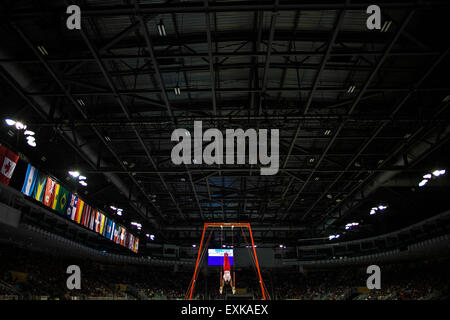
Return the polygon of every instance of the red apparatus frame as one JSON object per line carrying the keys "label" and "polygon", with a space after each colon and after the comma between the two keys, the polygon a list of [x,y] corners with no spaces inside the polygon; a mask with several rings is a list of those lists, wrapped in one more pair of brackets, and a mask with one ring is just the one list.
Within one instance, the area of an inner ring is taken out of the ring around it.
{"label": "red apparatus frame", "polygon": [[188,300],[192,300],[193,291],[194,291],[199,261],[202,250],[204,239],[205,233],[207,228],[211,228],[222,227],[222,228],[229,227],[229,228],[240,227],[248,228],[250,235],[253,252],[255,259],[259,282],[262,294],[263,300],[267,299],[262,279],[258,260],[255,247],[254,242],[252,231],[250,223],[204,223],[201,240],[198,252],[195,268],[194,275],[191,282],[189,290],[189,295]]}

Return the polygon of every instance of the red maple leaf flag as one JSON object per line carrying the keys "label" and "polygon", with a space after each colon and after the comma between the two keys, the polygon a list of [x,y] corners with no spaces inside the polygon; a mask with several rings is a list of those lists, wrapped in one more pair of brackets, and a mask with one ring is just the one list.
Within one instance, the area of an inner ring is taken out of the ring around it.
{"label": "red maple leaf flag", "polygon": [[7,185],[9,184],[11,178],[17,163],[19,157],[3,145],[0,145],[0,163],[1,167],[0,172],[0,183]]}

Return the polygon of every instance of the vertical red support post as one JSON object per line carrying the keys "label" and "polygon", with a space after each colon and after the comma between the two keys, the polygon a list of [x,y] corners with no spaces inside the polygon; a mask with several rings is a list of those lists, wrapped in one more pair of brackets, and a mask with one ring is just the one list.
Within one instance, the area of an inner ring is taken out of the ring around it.
{"label": "vertical red support post", "polygon": [[263,300],[266,300],[265,289],[264,291],[263,283],[260,271],[259,264],[258,260],[254,243],[254,241],[251,228],[249,223],[246,224],[249,230],[250,235],[253,249],[254,254],[257,268],[259,280],[260,285],[263,297]]}
{"label": "vertical red support post", "polygon": [[200,246],[199,247],[197,259],[196,263],[195,270],[191,286],[190,290],[189,299],[190,300],[192,300],[192,296],[195,285],[196,277],[198,269],[198,265],[202,247],[206,228],[207,226],[207,224],[205,222],[203,229]]}

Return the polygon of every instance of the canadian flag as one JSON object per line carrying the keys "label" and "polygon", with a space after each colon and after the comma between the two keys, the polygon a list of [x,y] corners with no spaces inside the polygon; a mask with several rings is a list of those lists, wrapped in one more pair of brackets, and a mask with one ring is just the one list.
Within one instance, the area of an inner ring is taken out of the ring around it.
{"label": "canadian flag", "polygon": [[0,183],[7,185],[9,184],[11,178],[17,163],[19,157],[4,146],[0,145],[0,162],[1,166],[0,173]]}

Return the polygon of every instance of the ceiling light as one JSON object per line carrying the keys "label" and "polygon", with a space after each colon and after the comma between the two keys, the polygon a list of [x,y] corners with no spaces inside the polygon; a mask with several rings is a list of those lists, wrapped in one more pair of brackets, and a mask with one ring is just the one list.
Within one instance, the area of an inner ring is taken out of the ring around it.
{"label": "ceiling light", "polygon": [[26,129],[26,126],[20,122],[16,122],[15,125],[16,129],[20,130],[25,129]]}
{"label": "ceiling light", "polygon": [[84,181],[79,181],[79,182],[81,185],[86,187],[87,185],[88,184]]}
{"label": "ceiling light", "polygon": [[[441,170],[435,170],[433,173],[434,176],[437,177],[441,175],[445,174],[446,170],[445,172],[445,169]],[[430,177],[431,179],[431,174],[428,174]],[[425,179],[425,176],[424,177]]]}
{"label": "ceiling light", "polygon": [[80,175],[81,174],[77,171],[71,171],[67,172],[70,173],[68,174],[75,178],[78,178]]}
{"label": "ceiling light", "polygon": [[24,135],[29,136],[34,136],[35,134],[35,132],[27,130],[24,132]]}
{"label": "ceiling light", "polygon": [[348,89],[348,93],[353,93],[356,87],[353,85],[351,85]]}
{"label": "ceiling light", "polygon": [[36,147],[37,145],[35,141],[27,141],[27,144],[31,146],[32,147]]}
{"label": "ceiling light", "polygon": [[33,136],[29,136],[26,138],[28,142],[35,142],[36,140]]}
{"label": "ceiling light", "polygon": [[37,47],[39,51],[40,51],[42,55],[47,56],[48,54],[47,49],[46,51],[45,47],[41,46],[39,46]]}
{"label": "ceiling light", "polygon": [[324,136],[325,135],[327,136],[331,134],[331,130],[327,130],[324,132]]}
{"label": "ceiling light", "polygon": [[385,21],[382,28],[381,27],[381,32],[387,32],[392,22],[393,21]]}
{"label": "ceiling light", "polygon": [[166,32],[164,24],[162,21],[162,19],[159,24],[157,24],[158,31],[161,37],[162,36],[166,36]]}
{"label": "ceiling light", "polygon": [[111,138],[109,136],[105,136],[105,140],[109,142],[111,142]]}
{"label": "ceiling light", "polygon": [[309,162],[312,163],[315,161],[315,157],[314,159],[313,157],[309,159]]}
{"label": "ceiling light", "polygon": [[387,207],[387,206],[380,205],[379,207],[378,205],[378,209],[382,211],[388,208]]}
{"label": "ceiling light", "polygon": [[113,206],[110,206],[111,209],[116,210],[117,210],[117,208]]}
{"label": "ceiling light", "polygon": [[[431,174],[427,174],[422,177],[425,179],[431,179],[432,178]],[[434,172],[433,173],[434,175]]]}
{"label": "ceiling light", "polygon": [[82,176],[81,175],[77,178],[80,180],[86,180],[87,178],[88,177]]}
{"label": "ceiling light", "polygon": [[179,86],[177,85],[174,89],[175,95],[180,95],[181,94],[181,90]]}
{"label": "ceiling light", "polygon": [[11,119],[5,119],[6,124],[9,126],[14,126],[12,125],[16,124],[16,121],[15,121]]}
{"label": "ceiling light", "polygon": [[425,179],[423,180],[419,183],[419,187],[422,187],[426,185],[428,181],[429,180]]}

